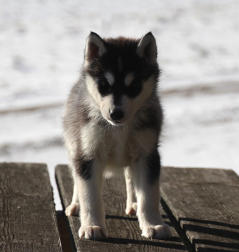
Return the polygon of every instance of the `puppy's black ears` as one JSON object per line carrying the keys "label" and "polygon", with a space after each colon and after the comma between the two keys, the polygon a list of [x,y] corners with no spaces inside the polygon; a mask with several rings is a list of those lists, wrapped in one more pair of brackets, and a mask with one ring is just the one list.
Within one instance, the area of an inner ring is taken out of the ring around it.
{"label": "puppy's black ears", "polygon": [[86,42],[85,53],[85,59],[86,61],[90,61],[103,55],[106,51],[105,43],[104,41],[97,33],[91,32],[88,37]]}
{"label": "puppy's black ears", "polygon": [[157,60],[157,47],[155,38],[151,32],[148,32],[147,34],[142,37],[138,43],[137,50],[137,54],[141,57],[145,58],[149,63],[155,63]]}

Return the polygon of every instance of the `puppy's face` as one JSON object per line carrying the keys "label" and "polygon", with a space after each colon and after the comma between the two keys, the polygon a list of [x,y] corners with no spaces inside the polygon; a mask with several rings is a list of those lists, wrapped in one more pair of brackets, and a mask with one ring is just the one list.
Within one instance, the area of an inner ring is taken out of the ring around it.
{"label": "puppy's face", "polygon": [[146,34],[141,40],[134,40],[122,38],[104,40],[94,33],[91,33],[88,38],[85,51],[85,58],[84,65],[86,85],[89,93],[93,98],[101,112],[103,118],[113,125],[120,125],[125,123],[132,118],[137,111],[150,96],[157,83],[159,71],[156,59],[157,51],[155,40],[151,33]]}

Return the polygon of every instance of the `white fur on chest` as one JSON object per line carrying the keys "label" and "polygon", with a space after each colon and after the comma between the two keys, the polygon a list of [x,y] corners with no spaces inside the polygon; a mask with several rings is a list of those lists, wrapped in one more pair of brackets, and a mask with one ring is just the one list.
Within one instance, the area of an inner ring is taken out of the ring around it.
{"label": "white fur on chest", "polygon": [[89,122],[88,124],[84,126],[81,130],[81,150],[85,156],[89,156],[93,158],[97,158],[101,159],[104,163],[112,165],[117,165],[117,164],[121,165],[122,161],[126,158],[124,157],[127,145],[128,131],[126,128],[118,128],[116,127],[112,129],[110,128],[104,128],[98,125],[93,122]]}
{"label": "white fur on chest", "polygon": [[81,150],[84,155],[93,158],[98,158],[105,163],[106,167],[111,169],[113,168],[124,167],[130,165],[130,163],[142,155],[146,154],[150,152],[157,142],[157,133],[151,130],[141,131],[133,131],[128,127],[116,127],[104,128],[99,126],[93,122],[90,122],[81,129]]}

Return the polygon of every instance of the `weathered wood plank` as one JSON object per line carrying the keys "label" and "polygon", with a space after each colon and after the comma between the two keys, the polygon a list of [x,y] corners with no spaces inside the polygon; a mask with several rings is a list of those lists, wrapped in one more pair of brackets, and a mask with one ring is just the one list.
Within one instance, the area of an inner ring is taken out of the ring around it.
{"label": "weathered wood plank", "polygon": [[188,168],[169,168],[162,168],[162,177],[161,194],[166,204],[178,222],[180,226],[185,232],[188,238],[196,251],[239,251],[239,178],[232,170]]}
{"label": "weathered wood plank", "polygon": [[62,249],[65,252],[71,252],[75,251],[75,246],[71,231],[69,225],[69,223],[65,214],[64,211],[60,210],[62,211],[56,211],[57,222],[58,224],[58,228],[60,236]]}
{"label": "weathered wood plank", "polygon": [[47,169],[46,165],[42,164],[4,163],[0,163],[0,251],[9,252],[58,252],[62,251],[55,215],[55,209],[53,201],[53,196]]}
{"label": "weathered wood plank", "polygon": [[[78,217],[69,217],[69,221],[72,231],[77,251],[159,251],[163,252],[170,251],[187,251],[180,238],[172,226],[173,237],[169,240],[152,240],[141,238],[140,231],[136,217],[129,217],[124,214],[125,204],[125,187],[123,179],[116,178],[118,179],[113,179],[107,180],[104,192],[104,200],[106,212],[106,224],[109,237],[103,241],[94,241],[80,240],[77,233],[80,226],[80,222]],[[56,168],[56,177],[64,208],[70,204],[72,195],[72,179],[70,171],[66,165],[58,165]],[[164,212],[163,217],[166,222],[171,225],[168,218]]]}

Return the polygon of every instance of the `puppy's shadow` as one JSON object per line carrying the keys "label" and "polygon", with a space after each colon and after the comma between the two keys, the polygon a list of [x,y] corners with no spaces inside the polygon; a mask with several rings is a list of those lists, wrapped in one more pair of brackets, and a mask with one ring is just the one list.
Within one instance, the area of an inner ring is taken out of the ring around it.
{"label": "puppy's shadow", "polygon": [[[116,220],[123,221],[123,222],[127,221],[129,226],[133,225],[135,227],[133,228],[132,229],[134,233],[136,229],[136,232],[134,236],[136,238],[125,238],[113,237],[109,232],[109,234],[108,238],[104,240],[104,242],[109,243],[130,244],[140,245],[145,246],[145,245],[150,246],[154,246],[171,249],[175,249],[184,251],[188,251],[187,250],[183,244],[182,240],[179,237],[173,236],[168,239],[159,239],[161,240],[143,238],[140,233],[142,233],[141,232],[138,225],[138,221],[137,217],[133,216],[129,216],[111,215],[107,214],[109,215],[106,215],[106,220]],[[167,221],[165,222],[171,226],[171,222]],[[165,216],[164,214],[163,218],[167,218],[166,214]]]}

